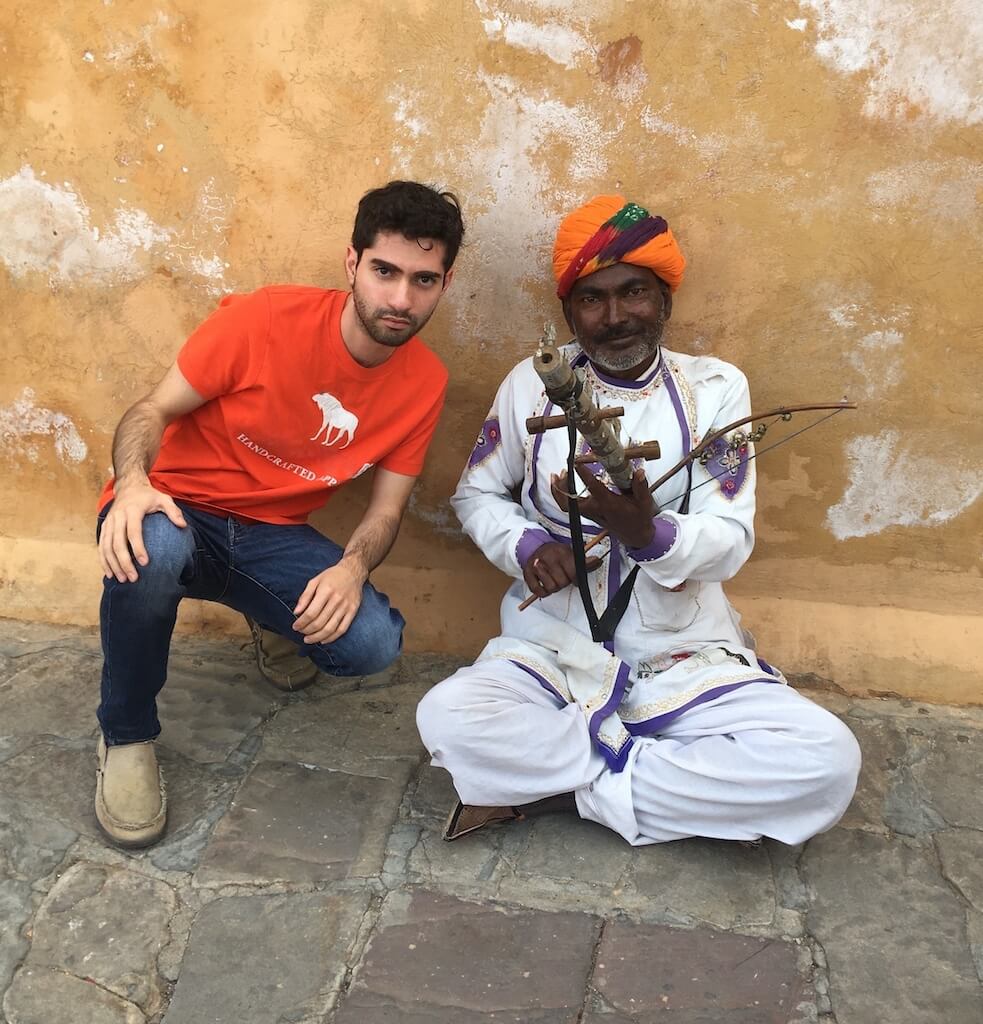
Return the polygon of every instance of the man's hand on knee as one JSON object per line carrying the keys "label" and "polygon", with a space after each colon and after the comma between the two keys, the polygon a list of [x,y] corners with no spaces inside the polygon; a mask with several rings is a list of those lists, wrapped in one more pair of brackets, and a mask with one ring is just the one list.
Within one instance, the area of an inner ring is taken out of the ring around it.
{"label": "man's hand on knee", "polygon": [[362,598],[362,588],[366,578],[342,562],[327,569],[309,581],[293,611],[298,616],[293,625],[293,629],[302,634],[308,644],[331,643],[345,634],[359,609]]}
{"label": "man's hand on knee", "polygon": [[99,558],[105,578],[116,578],[120,583],[137,581],[138,575],[134,560],[142,567],[150,561],[143,540],[142,524],[145,517],[154,512],[164,512],[173,524],[183,529],[187,524],[183,513],[171,497],[146,484],[119,485],[114,501],[102,524],[99,536]]}

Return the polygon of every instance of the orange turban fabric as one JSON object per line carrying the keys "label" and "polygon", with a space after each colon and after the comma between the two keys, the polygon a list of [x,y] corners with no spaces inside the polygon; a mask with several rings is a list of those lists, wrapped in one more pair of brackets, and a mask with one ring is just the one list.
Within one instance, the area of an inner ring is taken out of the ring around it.
{"label": "orange turban fabric", "polygon": [[620,262],[646,267],[651,270],[675,292],[682,280],[686,261],[666,221],[618,195],[605,195],[596,197],[564,218],[558,229],[553,252],[553,267],[559,298],[566,298],[577,280],[607,266]]}

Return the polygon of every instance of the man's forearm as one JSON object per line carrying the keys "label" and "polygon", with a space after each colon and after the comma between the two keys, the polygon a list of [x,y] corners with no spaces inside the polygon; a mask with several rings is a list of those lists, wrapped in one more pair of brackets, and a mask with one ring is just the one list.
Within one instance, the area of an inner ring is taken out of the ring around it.
{"label": "man's forearm", "polygon": [[362,521],[355,530],[347,543],[341,564],[347,565],[366,579],[372,570],[382,563],[395,541],[401,521],[401,516],[387,513],[380,513]]}
{"label": "man's forearm", "polygon": [[157,456],[166,424],[164,418],[150,402],[144,400],[135,404],[124,414],[115,432],[113,443],[113,467],[117,484],[140,483],[146,482],[151,467]]}

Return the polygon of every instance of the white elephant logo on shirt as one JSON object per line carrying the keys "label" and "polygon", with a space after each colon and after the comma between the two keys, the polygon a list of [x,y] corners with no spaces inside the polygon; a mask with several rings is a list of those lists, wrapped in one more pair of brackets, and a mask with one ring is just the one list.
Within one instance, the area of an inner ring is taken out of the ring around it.
{"label": "white elephant logo on shirt", "polygon": [[323,433],[322,445],[331,446],[345,438],[341,448],[346,448],[354,438],[358,425],[358,418],[346,409],[337,398],[329,393],[313,394],[312,399],[322,412],[322,424],[311,440],[316,440]]}

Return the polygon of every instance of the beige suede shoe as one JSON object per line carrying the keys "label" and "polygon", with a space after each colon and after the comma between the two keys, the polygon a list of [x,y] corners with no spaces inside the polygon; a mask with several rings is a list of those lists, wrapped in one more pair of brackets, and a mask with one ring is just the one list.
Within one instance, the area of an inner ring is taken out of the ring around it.
{"label": "beige suede shoe", "polygon": [[100,734],[97,750],[98,761],[95,812],[98,824],[107,838],[116,845],[126,848],[137,848],[153,845],[164,832],[166,821],[166,794],[161,772],[158,766],[152,741],[108,747]]}
{"label": "beige suede shoe", "polygon": [[264,629],[255,621],[245,615],[253,640],[257,664],[262,675],[273,685],[282,691],[297,691],[310,686],[317,678],[318,668],[310,659],[299,655],[297,645],[291,640],[276,633]]}

